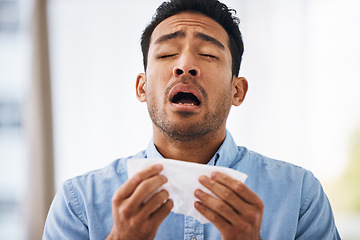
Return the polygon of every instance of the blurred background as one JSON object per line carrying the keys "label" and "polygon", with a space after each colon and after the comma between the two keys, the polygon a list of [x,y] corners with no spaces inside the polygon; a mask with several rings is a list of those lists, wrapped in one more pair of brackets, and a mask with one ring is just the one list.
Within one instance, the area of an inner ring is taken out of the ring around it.
{"label": "blurred background", "polygon": [[[49,206],[55,193],[64,180],[104,166],[118,158],[135,154],[146,147],[152,134],[150,121],[145,104],[139,103],[135,96],[135,80],[138,73],[143,72],[139,38],[161,0],[129,0],[0,0],[0,240],[41,239],[44,222]],[[244,103],[231,111],[227,126],[237,143],[267,156],[293,163],[311,170],[321,181],[333,207],[338,228],[343,239],[360,239],[360,41],[360,0],[223,0],[230,7],[236,9],[241,21],[240,27],[244,38],[245,52],[240,72],[249,82],[249,91]]]}

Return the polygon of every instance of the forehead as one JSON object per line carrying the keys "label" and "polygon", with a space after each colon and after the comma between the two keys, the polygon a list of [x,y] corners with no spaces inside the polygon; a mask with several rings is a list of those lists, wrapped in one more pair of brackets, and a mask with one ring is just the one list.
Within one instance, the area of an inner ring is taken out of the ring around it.
{"label": "forehead", "polygon": [[204,33],[216,39],[221,42],[224,46],[228,46],[229,38],[227,33],[223,27],[217,22],[211,18],[199,13],[183,12],[178,14],[177,14],[170,17],[161,22],[154,30],[151,36],[151,45],[157,39],[163,35],[172,33],[180,30],[184,31],[188,35],[197,32]]}

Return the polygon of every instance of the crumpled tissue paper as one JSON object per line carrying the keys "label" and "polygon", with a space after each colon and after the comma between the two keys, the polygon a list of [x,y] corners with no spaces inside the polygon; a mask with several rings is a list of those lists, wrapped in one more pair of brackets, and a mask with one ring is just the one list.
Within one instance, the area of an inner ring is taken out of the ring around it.
{"label": "crumpled tissue paper", "polygon": [[160,159],[139,158],[135,159],[129,159],[127,162],[128,177],[130,178],[138,172],[152,165],[159,163],[163,165],[162,175],[166,176],[169,181],[153,193],[154,194],[162,189],[169,191],[169,198],[173,199],[174,206],[172,212],[191,216],[204,224],[210,222],[194,208],[194,203],[197,199],[194,195],[195,190],[199,189],[214,196],[209,190],[199,183],[198,178],[203,175],[210,177],[212,172],[217,171],[229,175],[229,176],[242,182],[246,182],[247,174],[225,167],[213,166],[169,159]]}

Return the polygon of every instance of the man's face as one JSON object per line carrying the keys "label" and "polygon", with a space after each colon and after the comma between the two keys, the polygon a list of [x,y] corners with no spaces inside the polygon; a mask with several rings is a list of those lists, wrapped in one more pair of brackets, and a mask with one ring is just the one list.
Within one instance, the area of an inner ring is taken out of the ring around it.
{"label": "man's face", "polygon": [[[225,129],[226,120],[232,104],[237,105],[241,103],[234,99],[239,90],[239,81],[246,82],[243,78],[232,77],[232,62],[228,35],[224,29],[214,20],[201,14],[184,12],[173,16],[166,19],[157,26],[152,34],[149,49],[146,73],[138,75],[137,88],[137,93],[139,100],[147,102],[149,113],[156,130],[164,132],[174,139],[179,140],[186,140],[199,138],[210,132],[214,132]],[[242,91],[241,102],[245,95],[248,84]]]}

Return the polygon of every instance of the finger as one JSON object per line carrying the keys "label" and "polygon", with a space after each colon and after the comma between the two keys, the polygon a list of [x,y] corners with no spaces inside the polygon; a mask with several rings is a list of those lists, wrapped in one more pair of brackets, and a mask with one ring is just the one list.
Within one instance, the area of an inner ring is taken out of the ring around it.
{"label": "finger", "polygon": [[165,176],[161,175],[156,175],[152,177],[145,180],[140,183],[133,193],[129,199],[131,200],[130,205],[136,207],[142,205],[148,197],[156,191],[160,187],[167,182],[167,178]]}
{"label": "finger", "polygon": [[225,219],[213,210],[202,203],[198,201],[195,201],[194,206],[201,214],[213,224],[214,224],[217,229],[221,232],[224,232],[231,227],[230,223]]}
{"label": "finger", "polygon": [[113,201],[116,202],[122,201],[122,200],[127,198],[134,192],[136,188],[143,180],[158,174],[162,171],[163,168],[161,164],[155,164],[136,174],[122,185],[114,194],[113,197]]}
{"label": "finger", "polygon": [[217,198],[206,193],[199,189],[197,189],[194,195],[200,200],[202,204],[206,206],[213,211],[219,215],[230,223],[235,223],[239,221],[240,217],[240,215],[231,207],[225,202],[221,199]]}
{"label": "finger", "polygon": [[153,213],[159,209],[167,200],[169,196],[169,192],[163,189],[159,192],[155,194],[145,203],[140,213],[140,214],[143,218],[147,218]]}
{"label": "finger", "polygon": [[242,215],[246,215],[249,210],[249,206],[250,207],[248,203],[243,201],[237,194],[227,187],[205,176],[201,176],[198,181],[207,188],[218,197],[224,201],[232,207],[236,212],[241,214]]}
{"label": "finger", "polygon": [[167,201],[163,204],[162,204],[160,208],[151,214],[153,215],[150,216],[150,220],[155,222],[159,224],[157,224],[158,227],[169,214],[174,205],[172,199],[167,199]]}
{"label": "finger", "polygon": [[263,204],[261,199],[243,183],[225,174],[218,172],[214,172],[211,174],[211,178],[216,181],[229,188],[234,192],[241,198],[246,202],[252,205],[259,207],[261,207]]}

